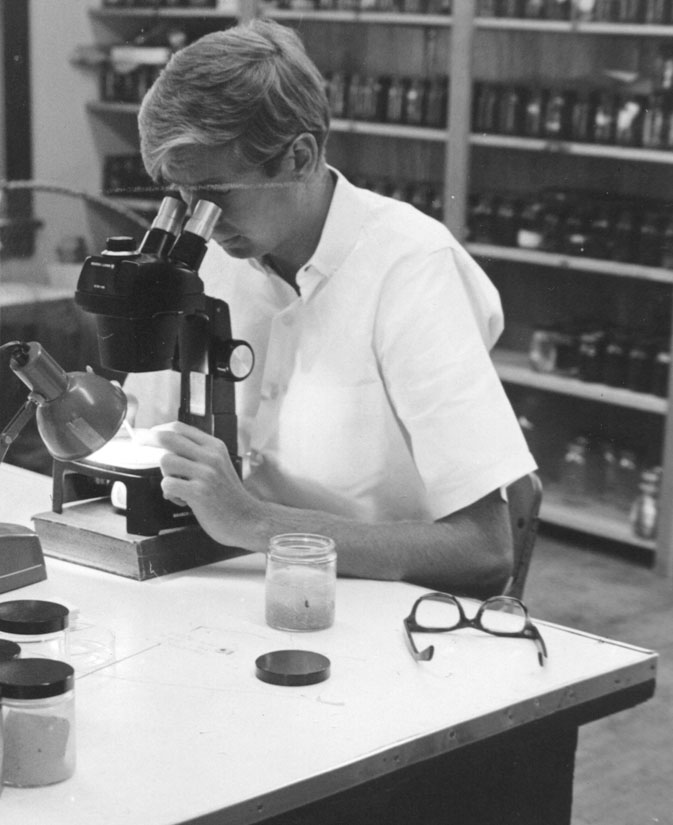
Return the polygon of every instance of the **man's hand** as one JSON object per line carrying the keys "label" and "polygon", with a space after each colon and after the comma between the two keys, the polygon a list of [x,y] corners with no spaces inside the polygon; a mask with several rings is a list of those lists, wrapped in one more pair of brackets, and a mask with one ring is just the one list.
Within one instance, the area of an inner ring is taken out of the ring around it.
{"label": "man's hand", "polygon": [[162,489],[165,498],[180,506],[187,505],[191,508],[201,527],[214,539],[222,544],[250,549],[250,537],[258,520],[261,503],[245,490],[235,470],[230,454],[222,441],[180,421],[153,427],[142,436],[143,443],[163,448],[168,452],[159,460],[163,476]]}

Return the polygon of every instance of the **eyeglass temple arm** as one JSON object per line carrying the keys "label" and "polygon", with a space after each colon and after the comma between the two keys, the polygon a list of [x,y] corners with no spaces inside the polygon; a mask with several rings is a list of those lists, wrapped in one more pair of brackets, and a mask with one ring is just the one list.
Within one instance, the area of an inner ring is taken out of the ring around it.
{"label": "eyeglass temple arm", "polygon": [[407,642],[413,657],[417,661],[428,661],[432,659],[434,654],[434,645],[430,645],[422,650],[418,649],[413,639],[409,616],[404,621],[405,634]]}
{"label": "eyeglass temple arm", "polygon": [[531,623],[532,636],[537,648],[538,659],[540,666],[544,666],[546,660],[548,656],[546,645],[542,636],[537,627]]}

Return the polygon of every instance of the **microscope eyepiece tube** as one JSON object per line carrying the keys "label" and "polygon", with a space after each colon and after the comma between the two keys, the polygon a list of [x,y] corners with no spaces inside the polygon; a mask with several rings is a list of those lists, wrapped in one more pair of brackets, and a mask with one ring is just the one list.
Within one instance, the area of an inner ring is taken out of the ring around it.
{"label": "microscope eyepiece tube", "polygon": [[187,207],[185,203],[179,199],[171,196],[165,196],[162,201],[158,211],[152,223],[152,228],[163,230],[173,235],[177,235],[182,225],[186,212]]}
{"label": "microscope eyepiece tube", "polygon": [[211,237],[221,212],[220,208],[215,204],[209,201],[199,200],[172,248],[169,254],[169,260],[197,271],[207,250],[207,244]]}
{"label": "microscope eyepiece tube", "polygon": [[188,219],[184,227],[184,231],[197,235],[207,241],[211,238],[216,224],[221,214],[221,209],[211,201],[199,200],[196,205],[191,216]]}

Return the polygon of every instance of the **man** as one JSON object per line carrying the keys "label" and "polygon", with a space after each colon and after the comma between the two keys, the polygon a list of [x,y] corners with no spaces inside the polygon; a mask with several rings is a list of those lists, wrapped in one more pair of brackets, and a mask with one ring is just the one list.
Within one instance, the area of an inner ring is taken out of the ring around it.
{"label": "man", "polygon": [[[487,278],[442,224],[401,203],[353,186],[324,160],[329,117],[322,78],[293,31],[267,20],[208,35],[177,53],[143,101],[139,119],[141,149],[148,172],[191,204],[204,197],[222,208],[220,245],[211,244],[201,271],[207,294],[228,301],[235,337],[250,341],[258,359],[253,376],[237,386],[241,452],[250,460],[242,485],[221,442],[177,421],[151,431],[150,442],[165,448],[162,488],[167,499],[190,506],[203,529],[221,543],[265,553],[271,535],[299,531],[325,534],[336,540],[339,575],[410,581],[456,593],[485,596],[501,592],[511,569],[511,543],[507,507],[500,489],[535,467],[487,352],[503,330],[499,297]],[[141,396],[139,425],[153,423],[151,406],[143,420],[143,397],[159,397],[154,376],[132,376],[127,386]],[[163,420],[176,415],[177,403],[164,407]]]}

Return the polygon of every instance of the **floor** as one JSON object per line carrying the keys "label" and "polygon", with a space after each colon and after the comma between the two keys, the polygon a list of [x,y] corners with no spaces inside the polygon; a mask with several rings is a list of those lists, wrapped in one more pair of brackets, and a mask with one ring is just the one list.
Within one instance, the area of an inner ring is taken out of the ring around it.
{"label": "floor", "polygon": [[651,560],[639,557],[631,550],[619,552],[614,546],[601,545],[571,533],[543,528],[539,537],[526,587],[525,600],[534,616],[657,651],[660,656],[655,696],[646,703],[581,728],[576,767],[572,825],[673,825],[673,580],[660,579],[651,568]]}

